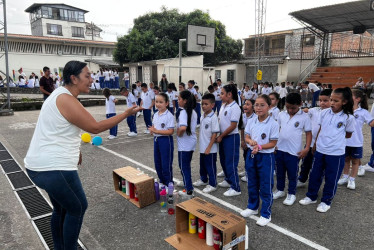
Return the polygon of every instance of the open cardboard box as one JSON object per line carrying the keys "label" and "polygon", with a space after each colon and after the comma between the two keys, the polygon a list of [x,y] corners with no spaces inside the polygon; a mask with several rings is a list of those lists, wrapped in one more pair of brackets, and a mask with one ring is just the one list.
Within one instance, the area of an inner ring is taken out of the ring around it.
{"label": "open cardboard box", "polygon": [[190,213],[219,229],[222,233],[222,249],[228,249],[237,245],[237,250],[245,250],[245,234],[246,220],[239,216],[229,212],[226,210],[216,206],[200,198],[196,197],[196,198],[180,203],[176,207],[176,234],[164,240],[177,249],[185,250],[196,249],[214,249],[213,246],[208,246],[205,239],[200,239],[197,234],[190,234],[188,231],[188,215]]}
{"label": "open cardboard box", "polygon": [[[137,207],[142,208],[155,202],[156,202],[154,184],[154,178],[150,177],[142,172],[132,167],[128,166],[129,167],[125,167],[113,170],[113,174],[114,188],[116,192],[127,199],[132,203],[136,205]],[[130,182],[134,184],[136,188],[138,197],[138,202],[134,199],[130,199],[130,197],[124,193],[119,188],[119,183],[121,180],[123,178]]]}

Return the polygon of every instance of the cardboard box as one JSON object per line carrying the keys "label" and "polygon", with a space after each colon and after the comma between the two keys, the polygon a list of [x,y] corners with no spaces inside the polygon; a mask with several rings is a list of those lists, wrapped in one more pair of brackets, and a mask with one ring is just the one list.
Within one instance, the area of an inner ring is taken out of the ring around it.
{"label": "cardboard box", "polygon": [[[154,178],[150,177],[142,172],[130,166],[114,170],[113,169],[113,174],[114,188],[116,192],[127,199],[132,203],[136,205],[137,207],[142,208],[155,202],[156,202],[154,184]],[[121,180],[123,178],[130,182],[134,184],[136,188],[138,197],[138,202],[134,199],[130,199],[130,197],[124,193],[119,188],[119,183]]]}
{"label": "cardboard box", "polygon": [[222,249],[228,249],[238,245],[233,249],[244,250],[245,248],[245,232],[246,220],[239,216],[229,212],[226,210],[216,206],[200,198],[196,197],[196,198],[180,203],[176,207],[176,234],[164,240],[177,249],[187,250],[194,249],[214,249],[213,246],[208,246],[205,239],[200,239],[197,234],[190,234],[188,231],[188,217],[190,213],[219,229],[222,233]]}

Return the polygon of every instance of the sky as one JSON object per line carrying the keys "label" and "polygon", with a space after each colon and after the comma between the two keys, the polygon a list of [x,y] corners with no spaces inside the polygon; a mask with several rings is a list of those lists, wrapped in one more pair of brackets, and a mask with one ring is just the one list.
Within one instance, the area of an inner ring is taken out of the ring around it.
{"label": "sky", "polygon": [[[235,39],[242,39],[254,34],[255,30],[255,0],[187,0],[142,0],[132,1],[110,0],[101,1],[93,0],[89,1],[85,0],[44,0],[40,1],[30,0],[6,0],[7,8],[8,33],[25,34],[31,34],[31,29],[29,19],[29,14],[23,11],[34,3],[63,3],[89,11],[85,16],[86,22],[93,22],[103,29],[102,36],[104,41],[117,41],[117,37],[127,34],[129,29],[133,27],[133,20],[139,16],[147,13],[160,11],[163,5],[169,9],[177,8],[180,12],[187,13],[196,9],[200,9],[209,13],[212,19],[221,21],[226,27],[226,33],[231,37]],[[353,1],[354,0],[316,0],[310,1],[302,0],[267,0],[266,17],[266,25],[265,32],[279,31],[301,27],[297,22],[292,19],[289,13],[294,11],[334,4]],[[0,17],[3,21],[3,8],[1,5]]]}

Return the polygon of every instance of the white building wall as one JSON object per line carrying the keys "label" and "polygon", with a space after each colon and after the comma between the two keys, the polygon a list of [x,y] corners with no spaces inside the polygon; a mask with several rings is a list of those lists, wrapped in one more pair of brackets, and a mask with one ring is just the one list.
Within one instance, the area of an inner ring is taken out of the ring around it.
{"label": "white building wall", "polygon": [[[223,84],[227,84],[228,83],[227,78],[227,74],[228,70],[235,70],[235,83],[237,83],[239,88],[240,87],[241,87],[245,81],[246,77],[246,68],[245,64],[227,64],[225,65],[220,65],[215,67],[215,70],[220,70],[221,72],[221,79]],[[214,73],[212,76],[212,80],[214,81]]]}
{"label": "white building wall", "polygon": [[[86,24],[83,22],[71,22],[63,20],[59,20],[49,19],[42,18],[42,24],[43,34],[44,36],[53,37],[58,37],[78,39],[87,40],[91,40],[91,36],[87,38],[85,34],[86,32]],[[63,26],[62,27],[62,32],[63,36],[49,35],[47,32],[47,23],[59,25]],[[72,37],[72,27],[82,27],[83,29],[83,33],[84,37]]]}

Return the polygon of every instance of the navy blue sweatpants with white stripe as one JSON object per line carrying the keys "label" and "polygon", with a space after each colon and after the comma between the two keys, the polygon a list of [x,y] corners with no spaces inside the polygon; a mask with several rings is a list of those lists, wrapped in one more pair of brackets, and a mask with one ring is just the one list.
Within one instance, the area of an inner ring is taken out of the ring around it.
{"label": "navy blue sweatpants with white stripe", "polygon": [[277,190],[282,191],[284,191],[285,187],[286,175],[287,172],[288,182],[289,180],[288,187],[288,194],[290,194],[295,195],[296,193],[297,182],[299,167],[299,158],[286,152],[279,150],[278,149],[275,157],[277,169],[276,167],[277,185]]}
{"label": "navy blue sweatpants with white stripe", "polygon": [[217,172],[216,167],[217,153],[211,153],[207,155],[203,154],[205,153],[200,153],[200,179],[206,183],[209,179],[209,185],[213,187],[217,187],[216,172]]}
{"label": "navy blue sweatpants with white stripe", "polygon": [[312,169],[310,174],[309,179],[308,191],[306,195],[308,197],[313,201],[317,200],[319,190],[323,180],[324,175],[325,177],[325,184],[323,189],[323,193],[321,201],[328,205],[330,205],[336,193],[337,189],[337,183],[339,179],[344,168],[345,162],[345,154],[338,156],[327,155],[316,151],[314,157]]}
{"label": "navy blue sweatpants with white stripe", "polygon": [[262,217],[266,218],[270,218],[271,214],[271,209],[273,202],[272,190],[274,183],[273,176],[275,161],[273,153],[258,153],[252,156],[252,152],[249,148],[247,155],[245,166],[247,176],[248,198],[248,204],[247,208],[253,210],[257,210],[259,207],[260,197],[262,201],[262,205],[260,213]]}
{"label": "navy blue sweatpants with white stripe", "polygon": [[238,173],[237,166],[238,168],[239,157],[240,137],[238,133],[227,136],[224,137],[219,145],[219,151],[220,161],[223,171],[225,175],[225,180],[230,184],[231,188],[240,193],[240,186]]}
{"label": "navy blue sweatpants with white stripe", "polygon": [[172,168],[173,160],[174,144],[173,137],[171,136],[160,136],[158,137],[154,137],[154,156],[155,168],[159,179],[161,183],[167,186],[170,182],[173,182],[173,172]]}
{"label": "navy blue sweatpants with white stripe", "polygon": [[194,151],[178,151],[178,156],[179,168],[180,168],[184,183],[186,191],[191,191],[193,190],[191,174],[191,162],[193,154]]}

